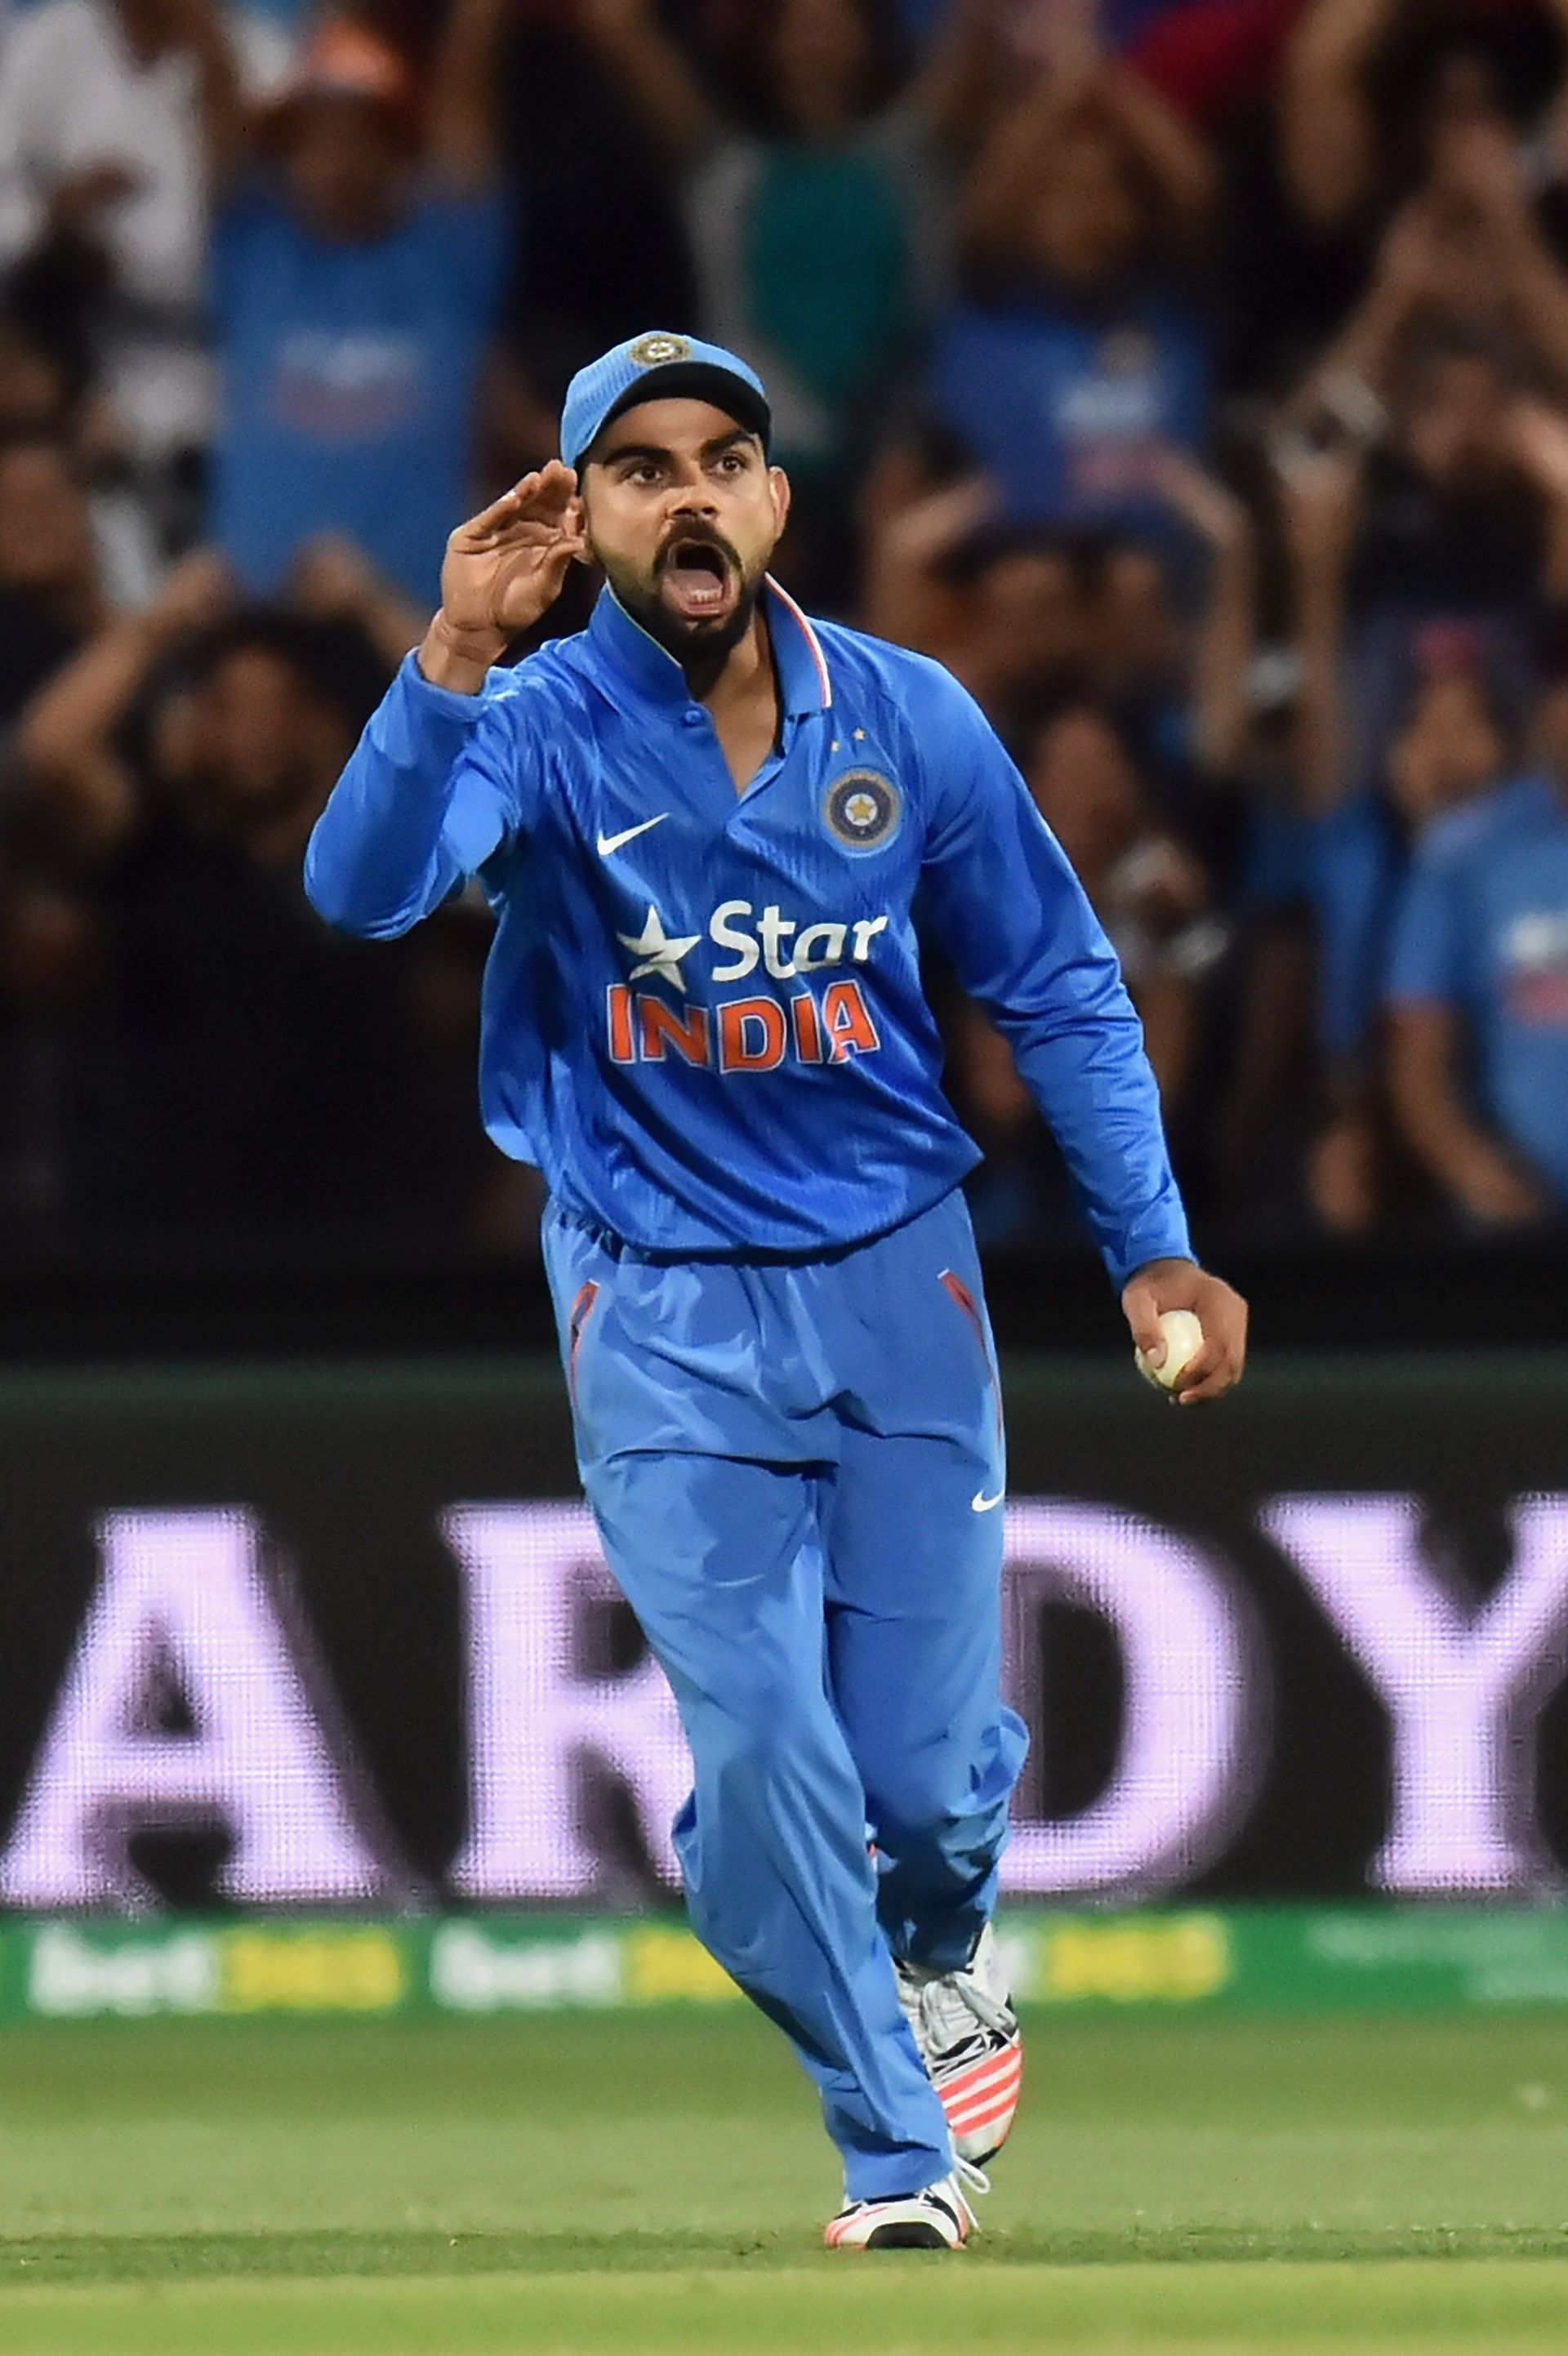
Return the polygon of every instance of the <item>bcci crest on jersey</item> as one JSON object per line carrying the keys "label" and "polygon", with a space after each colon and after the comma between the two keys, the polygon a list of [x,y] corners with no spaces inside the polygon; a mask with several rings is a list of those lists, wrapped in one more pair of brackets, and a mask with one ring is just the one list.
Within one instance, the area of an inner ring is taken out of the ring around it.
{"label": "bcci crest on jersey", "polygon": [[862,768],[846,772],[830,784],[823,798],[822,813],[828,830],[843,848],[854,853],[883,850],[897,833],[902,819],[902,795],[893,781],[876,771]]}

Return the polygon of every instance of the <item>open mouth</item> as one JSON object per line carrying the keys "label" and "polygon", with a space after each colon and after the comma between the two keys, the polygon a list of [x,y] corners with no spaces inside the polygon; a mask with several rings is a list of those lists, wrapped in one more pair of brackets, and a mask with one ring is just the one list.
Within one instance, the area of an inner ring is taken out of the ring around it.
{"label": "open mouth", "polygon": [[661,588],[667,600],[683,618],[694,621],[725,617],[733,608],[739,591],[734,566],[725,551],[708,540],[682,539],[671,544],[660,565]]}

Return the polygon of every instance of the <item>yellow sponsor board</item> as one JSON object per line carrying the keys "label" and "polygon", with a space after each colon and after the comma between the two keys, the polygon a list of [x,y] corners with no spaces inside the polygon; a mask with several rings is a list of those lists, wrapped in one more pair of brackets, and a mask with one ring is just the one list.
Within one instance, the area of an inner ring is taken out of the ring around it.
{"label": "yellow sponsor board", "polygon": [[386,1928],[358,1927],[248,1928],[222,1934],[219,1942],[220,1965],[220,2008],[231,2012],[360,2013],[392,2011],[403,2001],[407,1988],[407,1967],[396,1936]]}
{"label": "yellow sponsor board", "polygon": [[1070,1922],[1045,1928],[1040,1940],[1037,1996],[1047,2001],[1195,2002],[1217,1994],[1232,1977],[1233,1961],[1229,1926],[1215,1914],[1193,1914],[1166,1919]]}
{"label": "yellow sponsor board", "polygon": [[671,1927],[651,1927],[628,1933],[625,1942],[625,1990],[631,2000],[648,2002],[678,1999],[706,2001],[740,1999],[742,1990],[688,1932]]}

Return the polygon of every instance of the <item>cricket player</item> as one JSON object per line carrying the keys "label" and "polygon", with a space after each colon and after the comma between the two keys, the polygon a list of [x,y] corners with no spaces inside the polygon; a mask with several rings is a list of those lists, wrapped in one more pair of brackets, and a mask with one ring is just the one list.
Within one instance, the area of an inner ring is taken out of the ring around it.
{"label": "cricket player", "polygon": [[[656,331],[622,344],[575,376],[561,420],[562,455],[450,537],[438,613],[369,724],[314,832],[306,880],[321,914],[359,936],[397,937],[478,875],[499,917],[483,993],[482,1104],[491,1137],[547,1177],[544,1244],[584,1482],[608,1560],[671,1684],[695,1767],[674,1837],[696,1934],[795,2045],[843,2158],[845,2204],[826,2229],[834,2247],[960,2246],[1018,2100],[1020,2037],[990,1922],[1025,1727],[999,1697],[1004,1440],[996,1365],[961,1183],[980,1157],[942,1095],[940,1038],[921,985],[915,905],[1000,1027],[1059,1143],[1137,1343],[1160,1357],[1162,1312],[1195,1311],[1206,1339],[1179,1382],[1182,1406],[1217,1397],[1241,1373],[1245,1305],[1193,1260],[1139,1026],[1101,928],[1011,762],[969,695],[933,661],[805,616],[767,572],[789,508],[762,381],[740,358],[688,336]],[[607,578],[588,627],[510,669],[494,666],[555,599],[570,563],[596,561]]]}

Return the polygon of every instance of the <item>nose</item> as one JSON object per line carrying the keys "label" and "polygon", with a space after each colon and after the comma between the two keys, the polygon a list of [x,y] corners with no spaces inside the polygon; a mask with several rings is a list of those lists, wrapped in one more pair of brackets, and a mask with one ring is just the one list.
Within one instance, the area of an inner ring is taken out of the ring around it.
{"label": "nose", "polygon": [[702,476],[694,475],[690,480],[674,487],[669,502],[668,512],[671,519],[696,517],[712,517],[717,513],[717,504],[710,486]]}

